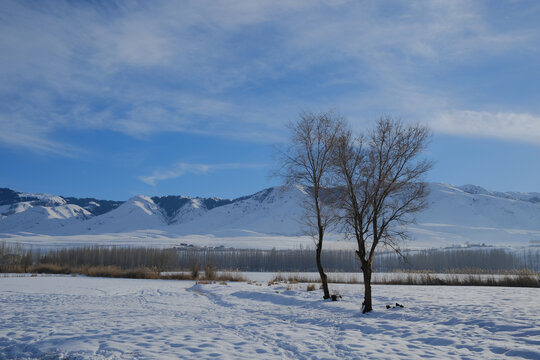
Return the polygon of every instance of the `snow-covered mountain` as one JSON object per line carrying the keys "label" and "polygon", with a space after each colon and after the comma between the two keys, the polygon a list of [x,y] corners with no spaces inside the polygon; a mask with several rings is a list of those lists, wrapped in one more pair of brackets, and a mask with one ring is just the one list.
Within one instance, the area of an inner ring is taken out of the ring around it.
{"label": "snow-covered mountain", "polygon": [[80,222],[91,217],[92,213],[80,206],[75,204],[69,204],[63,197],[44,194],[18,193],[8,189],[0,189],[0,229],[7,229],[11,232],[30,232],[45,233],[54,232],[74,222]]}
{"label": "snow-covered mountain", "polygon": [[[193,238],[202,236],[225,239],[245,237],[261,238],[266,237],[292,237],[303,233],[304,210],[302,204],[307,195],[302,186],[268,188],[249,196],[236,199],[194,198],[179,196],[149,197],[138,195],[124,202],[93,199],[81,199],[41,194],[19,193],[9,189],[0,189],[0,239],[5,238],[40,235],[52,237],[95,236],[116,236],[144,232],[171,239],[189,236]],[[457,187],[446,184],[431,183],[430,187],[429,208],[417,216],[417,223],[409,226],[412,241],[419,247],[450,246],[456,244],[519,245],[540,245],[540,193],[493,192],[474,185],[468,185]],[[334,238],[339,238],[340,234],[334,234]]]}
{"label": "snow-covered mountain", "polygon": [[255,233],[277,235],[293,236],[302,234],[301,220],[303,215],[302,201],[306,195],[305,191],[300,187],[281,187],[266,189],[255,194],[234,200],[225,205],[219,206],[203,212],[199,212],[197,217],[190,216],[190,221],[182,222],[173,226],[174,232],[185,235],[192,234],[204,235],[209,233],[218,236],[232,237]]}
{"label": "snow-covered mountain", "polygon": [[467,185],[456,187],[446,184],[430,184],[430,195],[428,201],[428,208],[417,216],[417,223],[409,227],[413,237],[427,247],[430,243],[447,246],[458,244],[516,245],[540,245],[540,193],[495,192],[487,190],[479,186]]}
{"label": "snow-covered mountain", "polygon": [[166,225],[162,210],[157,206],[151,198],[142,195],[138,195],[125,202],[115,209],[101,215],[92,218],[81,223],[75,223],[65,229],[64,233],[73,234],[78,234],[82,232],[93,233],[119,233],[140,230],[158,228]]}

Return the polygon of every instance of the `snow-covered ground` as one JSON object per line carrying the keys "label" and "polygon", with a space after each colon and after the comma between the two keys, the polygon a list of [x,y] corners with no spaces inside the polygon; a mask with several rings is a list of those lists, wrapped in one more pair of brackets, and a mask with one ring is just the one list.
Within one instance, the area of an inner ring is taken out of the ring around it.
{"label": "snow-covered ground", "polygon": [[[296,284],[289,290],[283,285],[272,286],[241,283],[198,285],[190,281],[166,281],[66,277],[24,277],[0,278],[0,359],[245,359],[405,359],[418,358],[447,359],[494,359],[509,358],[540,359],[540,316],[538,310],[539,289],[474,287],[400,286],[374,286],[375,312],[361,316],[359,309],[362,299],[362,287],[358,285],[333,285],[332,289],[343,294],[343,300],[338,302],[322,301],[320,291],[306,292],[306,284]],[[404,303],[405,308],[385,309],[385,304]]]}
{"label": "snow-covered ground", "polygon": [[[18,244],[23,246],[46,249],[51,248],[61,248],[81,246],[128,246],[162,248],[169,248],[183,243],[190,244],[200,247],[217,247],[221,246],[242,249],[264,249],[269,250],[273,248],[282,249],[314,248],[314,240],[308,236],[277,236],[255,233],[246,233],[240,236],[190,235],[186,236],[174,235],[157,230],[148,230],[146,231],[136,231],[128,233],[117,233],[90,235],[56,236],[29,234],[23,233],[6,237],[0,237],[0,242],[5,242],[9,244]],[[351,241],[346,241],[340,236],[329,235],[325,242],[325,249],[354,249],[355,244]]]}

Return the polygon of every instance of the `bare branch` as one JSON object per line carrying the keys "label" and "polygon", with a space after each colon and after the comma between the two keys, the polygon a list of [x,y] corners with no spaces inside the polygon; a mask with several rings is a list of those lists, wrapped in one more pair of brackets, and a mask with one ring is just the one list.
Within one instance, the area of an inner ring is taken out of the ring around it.
{"label": "bare branch", "polygon": [[331,113],[302,113],[297,120],[288,125],[291,135],[290,144],[286,151],[282,152],[282,159],[281,175],[289,186],[294,184],[303,186],[309,195],[309,200],[303,205],[306,211],[304,222],[307,226],[307,231],[315,241],[317,257],[317,266],[320,274],[324,292],[324,298],[330,297],[325,273],[321,263],[321,254],[324,236],[327,230],[337,219],[334,208],[330,206],[332,195],[326,188],[329,183],[332,151],[345,126],[343,119]]}
{"label": "bare branch", "polygon": [[400,254],[396,240],[408,237],[403,227],[414,220],[414,214],[425,208],[428,191],[422,178],[432,166],[431,162],[418,158],[424,150],[431,135],[429,129],[420,125],[407,126],[389,117],[381,117],[367,139],[354,140],[350,131],[345,132],[337,143],[333,155],[333,163],[335,187],[343,193],[336,203],[341,213],[340,220],[345,228],[356,238],[358,247],[357,253],[364,273],[365,293],[364,312],[371,311],[371,291],[370,284],[373,259],[377,248],[381,243],[390,247]]}

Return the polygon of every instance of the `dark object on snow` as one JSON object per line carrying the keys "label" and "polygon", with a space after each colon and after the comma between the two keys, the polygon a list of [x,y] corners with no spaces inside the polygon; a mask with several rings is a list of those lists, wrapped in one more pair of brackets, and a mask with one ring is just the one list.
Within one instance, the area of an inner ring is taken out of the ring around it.
{"label": "dark object on snow", "polygon": [[342,296],[337,294],[332,294],[331,296],[331,300],[334,301],[338,301],[338,297],[340,299],[342,299]]}
{"label": "dark object on snow", "polygon": [[400,304],[396,302],[395,305],[395,306],[386,305],[386,309],[396,308],[400,307],[398,308],[404,308],[404,305]]}

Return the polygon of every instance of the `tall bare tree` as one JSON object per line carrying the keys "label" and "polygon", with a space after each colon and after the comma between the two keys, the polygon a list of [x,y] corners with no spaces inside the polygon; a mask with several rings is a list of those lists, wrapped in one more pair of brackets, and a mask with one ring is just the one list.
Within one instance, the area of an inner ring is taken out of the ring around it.
{"label": "tall bare tree", "polygon": [[419,158],[430,137],[429,129],[420,125],[406,126],[400,122],[384,116],[378,120],[375,129],[366,137],[354,138],[349,130],[343,132],[333,152],[333,161],[339,192],[337,203],[341,214],[341,220],[351,236],[355,238],[357,243],[357,252],[363,274],[365,291],[362,313],[372,311],[371,278],[374,255],[378,245],[383,244],[399,252],[398,241],[407,237],[403,225],[414,221],[414,214],[425,207],[428,190],[422,178],[433,165],[430,161]]}
{"label": "tall bare tree", "polygon": [[291,135],[289,148],[282,152],[282,165],[281,174],[289,185],[296,184],[303,186],[309,195],[309,199],[304,205],[306,212],[305,223],[308,227],[308,231],[313,238],[316,246],[316,262],[321,281],[325,300],[330,297],[327,278],[321,261],[321,257],[324,237],[327,230],[334,220],[333,208],[325,202],[325,189],[328,183],[329,173],[331,166],[332,151],[340,135],[345,123],[343,119],[331,113],[308,113],[301,113],[298,120],[291,122],[288,126]]}

